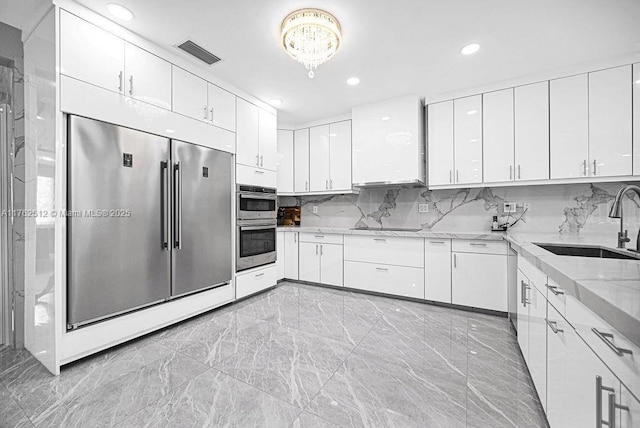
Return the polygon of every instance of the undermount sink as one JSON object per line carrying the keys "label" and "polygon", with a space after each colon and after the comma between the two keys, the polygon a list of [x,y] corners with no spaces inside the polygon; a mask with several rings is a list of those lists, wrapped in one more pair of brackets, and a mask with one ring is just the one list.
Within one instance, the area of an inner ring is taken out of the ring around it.
{"label": "undermount sink", "polygon": [[634,254],[627,252],[631,250],[623,250],[611,249],[598,246],[578,245],[549,244],[541,243],[534,244],[554,254],[564,256],[592,257],[593,258],[621,259],[636,260],[640,259],[640,254]]}
{"label": "undermount sink", "polygon": [[421,230],[422,229],[414,228],[359,228],[355,227],[357,228],[352,228],[349,230],[360,230],[381,231],[389,231],[408,232],[417,232]]}

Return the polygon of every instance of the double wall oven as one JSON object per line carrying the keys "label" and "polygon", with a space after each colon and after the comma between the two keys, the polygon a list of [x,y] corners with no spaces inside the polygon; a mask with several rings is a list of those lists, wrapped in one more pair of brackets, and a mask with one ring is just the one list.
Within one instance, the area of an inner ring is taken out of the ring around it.
{"label": "double wall oven", "polygon": [[237,185],[237,248],[236,261],[237,271],[240,271],[275,262],[276,258],[276,244],[277,200],[276,189],[242,185]]}

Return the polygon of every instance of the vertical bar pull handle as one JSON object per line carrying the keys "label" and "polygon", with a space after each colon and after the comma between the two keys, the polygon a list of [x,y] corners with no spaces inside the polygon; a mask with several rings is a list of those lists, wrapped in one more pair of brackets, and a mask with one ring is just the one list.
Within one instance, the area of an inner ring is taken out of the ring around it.
{"label": "vertical bar pull handle", "polygon": [[583,175],[586,176],[587,176],[587,162],[586,158],[583,162]]}
{"label": "vertical bar pull handle", "polygon": [[456,183],[460,182],[459,181],[459,170],[456,170]]}
{"label": "vertical bar pull handle", "polygon": [[260,158],[260,166],[263,166],[263,155],[261,155]]}
{"label": "vertical bar pull handle", "polygon": [[452,170],[450,170],[449,173],[449,182],[452,183]]}
{"label": "vertical bar pull handle", "polygon": [[518,179],[521,179],[521,165],[519,164],[517,168],[518,169],[517,176]]}
{"label": "vertical bar pull handle", "polygon": [[294,235],[294,243],[297,243],[297,232],[295,232]]}
{"label": "vertical bar pull handle", "polygon": [[168,161],[162,161],[161,163],[161,243],[162,249],[168,249],[169,247],[168,239],[169,233],[169,199],[168,190],[169,186],[168,179]]}
{"label": "vertical bar pull handle", "polygon": [[320,254],[322,257],[323,253],[323,245],[320,245]]}
{"label": "vertical bar pull handle", "polygon": [[133,75],[131,75],[129,81],[129,94],[132,95],[133,93]]}
{"label": "vertical bar pull handle", "polygon": [[182,182],[182,171],[180,162],[178,161],[174,166],[174,248],[182,249],[182,246]]}
{"label": "vertical bar pull handle", "polygon": [[597,175],[597,168],[596,170],[597,166],[596,159],[594,159],[593,162],[593,174],[594,176]]}
{"label": "vertical bar pull handle", "polygon": [[211,107],[210,112],[211,117],[210,122],[213,123],[214,121],[214,109],[212,108]]}
{"label": "vertical bar pull handle", "polygon": [[118,88],[119,92],[122,92],[123,90],[123,73],[121,70],[119,73],[119,84]]}
{"label": "vertical bar pull handle", "polygon": [[509,180],[512,180],[513,178],[513,167],[511,164],[509,167]]}
{"label": "vertical bar pull handle", "polygon": [[453,257],[453,262],[454,268],[457,268],[457,256],[454,252]]}
{"label": "vertical bar pull handle", "polygon": [[315,248],[316,251],[315,254],[318,255],[318,246],[316,243]]}

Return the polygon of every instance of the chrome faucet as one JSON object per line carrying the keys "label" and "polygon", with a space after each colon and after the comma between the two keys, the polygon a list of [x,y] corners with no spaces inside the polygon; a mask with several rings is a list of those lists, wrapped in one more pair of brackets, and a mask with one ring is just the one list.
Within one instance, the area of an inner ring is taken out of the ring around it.
{"label": "chrome faucet", "polygon": [[[624,186],[618,191],[609,213],[610,218],[620,218],[620,231],[618,234],[618,248],[625,248],[625,244],[631,240],[628,237],[628,231],[624,229],[622,198],[630,191],[634,191],[640,198],[640,187],[636,185],[631,185],[629,184]],[[640,253],[640,231],[636,241],[636,251]]]}

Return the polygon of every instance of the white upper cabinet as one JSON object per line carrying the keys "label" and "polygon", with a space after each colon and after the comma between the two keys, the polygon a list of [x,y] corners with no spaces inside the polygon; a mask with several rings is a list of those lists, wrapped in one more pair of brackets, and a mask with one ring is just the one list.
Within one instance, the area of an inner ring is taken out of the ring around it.
{"label": "white upper cabinet", "polygon": [[124,80],[125,95],[130,96],[137,99],[157,106],[169,110],[171,109],[172,85],[172,67],[170,63],[140,48],[129,43],[125,43],[125,67]]}
{"label": "white upper cabinet", "polygon": [[330,169],[330,182],[329,184],[330,190],[343,191],[352,189],[351,164],[351,150],[352,134],[351,121],[343,121],[330,124],[330,131],[329,135],[330,139],[329,157]]}
{"label": "white upper cabinet", "polygon": [[233,94],[215,85],[208,83],[207,88],[208,114],[208,119],[212,124],[230,131],[235,132],[236,128],[236,96]]}
{"label": "white upper cabinet", "polygon": [[633,79],[632,77],[633,85],[633,128],[635,132],[633,132],[633,155],[634,159],[633,161],[634,175],[640,175],[640,63],[638,63],[633,65]]}
{"label": "white upper cabinet", "polygon": [[454,179],[455,183],[460,184],[482,183],[483,179],[482,162],[482,149],[483,145],[482,136],[482,95],[468,97],[454,100],[454,162],[455,168]]}
{"label": "white upper cabinet", "polygon": [[428,163],[429,185],[444,185],[453,184],[454,160],[454,136],[453,113],[453,100],[429,105],[427,109],[427,116],[428,136],[427,140],[428,150]]}
{"label": "white upper cabinet", "polygon": [[277,116],[265,110],[259,109],[259,148],[260,164],[259,166],[267,170],[276,171],[277,167]]}
{"label": "white upper cabinet", "polygon": [[294,131],[294,193],[302,193],[309,192],[309,182],[310,176],[309,172],[310,160],[310,145],[309,128]]}
{"label": "white upper cabinet", "polygon": [[60,11],[60,73],[112,91],[124,93],[124,56],[125,42],[119,38],[65,11]]}
{"label": "white upper cabinet", "polygon": [[632,175],[632,65],[620,67],[589,73],[589,168],[591,176],[609,176]]}
{"label": "white upper cabinet", "polygon": [[323,125],[310,128],[310,157],[313,161],[310,164],[310,191],[325,191],[329,190],[330,168],[330,125]]}
{"label": "white upper cabinet", "polygon": [[[516,87],[514,96],[515,102],[515,180],[540,180],[549,179],[549,85],[547,81],[524,86]],[[487,172],[485,168],[485,176]]]}
{"label": "white upper cabinet", "polygon": [[352,174],[354,185],[362,185],[378,183],[424,183],[424,164],[423,109],[419,97],[402,97],[352,108],[353,143]]}
{"label": "white upper cabinet", "polygon": [[514,118],[513,89],[507,89],[483,94],[482,105],[483,155],[484,182],[506,182],[514,180]]}
{"label": "white upper cabinet", "polygon": [[236,142],[236,162],[240,164],[256,167],[260,167],[259,148],[259,113],[260,109],[256,106],[238,97],[237,102],[237,119]]}
{"label": "white upper cabinet", "polygon": [[199,77],[179,67],[173,66],[172,89],[172,110],[177,113],[202,121],[208,121],[207,82]]}
{"label": "white upper cabinet", "polygon": [[293,136],[293,131],[289,130],[278,130],[277,133],[277,157],[278,161],[277,166],[277,188],[279,193],[293,193],[294,189],[294,159]]}
{"label": "white upper cabinet", "polygon": [[550,137],[551,179],[583,177],[588,175],[589,141],[588,135],[589,125],[588,79],[586,74],[574,76],[550,81]]}

